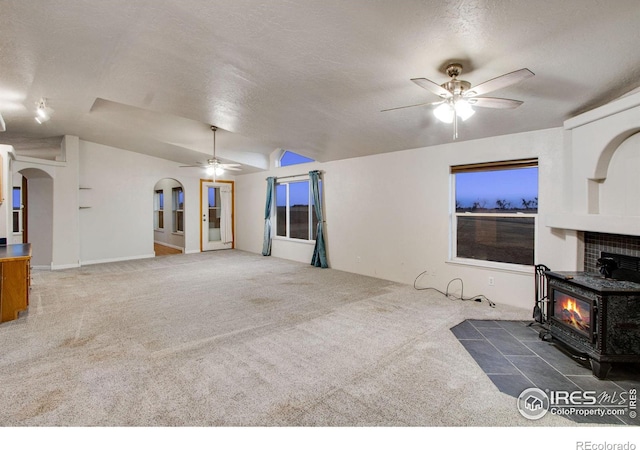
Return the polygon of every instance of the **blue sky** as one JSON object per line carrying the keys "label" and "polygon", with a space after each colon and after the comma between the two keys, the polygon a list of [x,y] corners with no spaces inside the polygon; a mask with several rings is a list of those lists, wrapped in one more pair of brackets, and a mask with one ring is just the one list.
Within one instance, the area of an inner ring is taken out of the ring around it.
{"label": "blue sky", "polygon": [[522,206],[522,198],[530,200],[538,196],[538,167],[533,168],[480,172],[466,172],[456,174],[456,200],[464,207],[470,206],[476,201],[485,201],[485,207],[490,208],[494,207],[497,199],[509,200],[514,207]]}
{"label": "blue sky", "polygon": [[[290,182],[289,187],[290,205],[309,205],[309,181],[304,181],[302,182]],[[286,188],[284,184],[276,185],[276,206],[286,206]]]}

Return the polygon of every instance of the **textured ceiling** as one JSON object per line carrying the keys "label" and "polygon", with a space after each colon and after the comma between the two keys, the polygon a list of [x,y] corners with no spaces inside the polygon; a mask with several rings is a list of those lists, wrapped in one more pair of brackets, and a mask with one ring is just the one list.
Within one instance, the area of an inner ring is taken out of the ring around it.
{"label": "textured ceiling", "polygon": [[[77,135],[82,139],[166,158],[181,163],[194,163],[212,152],[210,124],[220,126],[216,150],[223,159],[241,162],[253,170],[266,167],[269,152],[281,147],[324,161],[452,142],[452,127],[436,122],[429,107],[380,112],[384,109],[436,100],[436,96],[408,81],[421,76],[443,84],[448,78],[442,70],[452,60],[464,64],[463,78],[474,85],[525,66],[535,73],[534,77],[491,94],[525,101],[515,110],[478,109],[477,115],[461,125],[459,141],[560,126],[567,118],[607,102],[640,85],[640,3],[636,0],[471,1],[271,0],[135,0],[1,0],[0,5],[0,109],[8,130],[0,135],[0,143],[14,144],[18,151],[37,152],[38,146],[47,147],[63,134]],[[42,96],[55,111],[51,121],[39,126],[33,119],[36,102]]]}

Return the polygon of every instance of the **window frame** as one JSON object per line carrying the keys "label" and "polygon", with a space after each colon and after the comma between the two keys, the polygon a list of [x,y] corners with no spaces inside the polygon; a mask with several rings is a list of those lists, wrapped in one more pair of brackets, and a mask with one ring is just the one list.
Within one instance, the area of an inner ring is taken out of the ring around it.
{"label": "window frame", "polygon": [[[288,167],[296,165],[312,163],[316,161],[304,155],[295,152],[290,150],[282,150],[280,154],[277,159],[276,167]],[[287,154],[287,153],[303,159],[305,160],[301,161],[292,163],[282,164],[282,160]]]}
{"label": "window frame", "polygon": [[[311,186],[311,179],[306,175],[296,177],[289,177],[285,180],[280,181],[276,180],[274,192],[274,206],[272,216],[272,221],[273,225],[272,229],[273,239],[294,242],[308,243],[315,244],[316,239],[312,239],[316,231],[314,224],[317,220],[314,222],[315,210]],[[290,210],[290,194],[289,185],[295,183],[301,182],[306,182],[308,187],[308,204],[309,208],[308,215],[308,239],[299,238],[295,237],[291,237]],[[286,209],[285,217],[286,221],[286,236],[278,235],[278,204],[277,188],[281,185],[286,185],[286,199],[285,203]],[[320,179],[319,183],[320,197],[320,201],[322,201],[322,182]]]}
{"label": "window frame", "polygon": [[[458,212],[456,206],[456,174],[462,173],[477,172],[499,171],[515,169],[531,168],[535,167],[539,170],[538,158],[519,159],[472,164],[456,165],[450,167],[450,192],[449,257],[446,263],[469,266],[475,266],[514,272],[532,273],[538,252],[538,240],[539,214],[538,205],[535,212]],[[457,256],[458,217],[528,218],[533,218],[533,262],[529,264],[522,264],[461,257]],[[539,187],[537,199],[539,198]]]}
{"label": "window frame", "polygon": [[154,192],[154,230],[164,232],[164,189],[156,189]]}
{"label": "window frame", "polygon": [[[24,232],[23,215],[24,207],[22,199],[22,188],[19,186],[13,186],[12,189],[12,233],[16,235],[22,234]],[[18,205],[14,204],[15,193],[17,189],[18,193],[19,191],[18,198],[19,196]],[[15,215],[17,218],[18,230],[15,230],[14,227]]]}
{"label": "window frame", "polygon": [[[173,221],[172,228],[172,233],[181,235],[184,234],[184,189],[180,186],[176,186],[172,188],[172,217]],[[178,215],[182,214],[182,229],[179,229],[178,224],[180,223],[178,219]],[[179,198],[182,193],[182,208],[179,207],[180,203]]]}

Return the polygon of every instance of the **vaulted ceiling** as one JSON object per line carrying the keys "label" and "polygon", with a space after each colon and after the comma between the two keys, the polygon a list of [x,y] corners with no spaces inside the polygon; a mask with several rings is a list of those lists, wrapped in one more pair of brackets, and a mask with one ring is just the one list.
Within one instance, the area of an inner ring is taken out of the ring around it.
{"label": "vaulted ceiling", "polygon": [[[351,0],[108,0],[1,0],[0,5],[0,112],[7,125],[0,142],[13,145],[22,154],[37,156],[39,151],[56,145],[63,134],[77,135],[82,139],[190,164],[205,159],[213,147],[209,124],[218,126],[217,154],[223,159],[243,163],[249,171],[267,167],[268,155],[276,148],[290,149],[320,161],[326,161],[452,142],[452,127],[436,121],[429,106],[384,112],[380,110],[437,100],[437,96],[409,81],[420,76],[442,84],[449,79],[443,69],[451,61],[463,63],[462,78],[474,85],[520,68],[529,68],[536,76],[493,93],[497,97],[514,98],[525,102],[514,110],[479,109],[476,115],[460,126],[458,141],[561,126],[565,119],[607,102],[640,86],[640,3],[636,0],[545,0],[523,1],[413,0],[391,1]],[[43,96],[54,112],[51,120],[39,126],[33,119],[37,101]]]}

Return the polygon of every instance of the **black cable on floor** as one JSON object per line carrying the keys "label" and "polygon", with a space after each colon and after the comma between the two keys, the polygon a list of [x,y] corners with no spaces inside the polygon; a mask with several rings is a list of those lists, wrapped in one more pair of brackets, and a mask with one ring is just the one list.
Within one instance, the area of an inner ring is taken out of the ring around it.
{"label": "black cable on floor", "polygon": [[[490,300],[489,298],[482,294],[473,296],[466,298],[464,296],[464,284],[462,278],[455,278],[449,281],[446,288],[446,291],[444,292],[433,287],[418,288],[416,284],[419,278],[428,271],[424,271],[415,278],[414,283],[414,289],[421,291],[422,290],[432,290],[437,292],[450,299],[465,301],[471,301],[482,302],[482,300],[486,300],[490,307],[495,307],[495,303]],[[449,293],[449,288],[452,282],[460,280],[461,288],[461,293],[459,297]]]}

